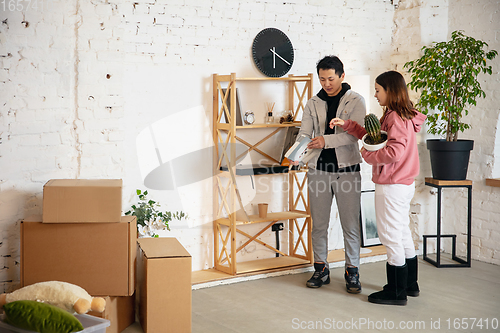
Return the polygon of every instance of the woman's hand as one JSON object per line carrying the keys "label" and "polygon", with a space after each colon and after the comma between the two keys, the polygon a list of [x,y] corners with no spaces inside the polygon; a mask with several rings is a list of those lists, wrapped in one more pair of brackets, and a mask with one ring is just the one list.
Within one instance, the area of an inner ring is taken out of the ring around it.
{"label": "woman's hand", "polygon": [[334,126],[343,126],[345,122],[345,121],[339,118],[334,118],[330,121],[329,125],[331,129],[332,127],[332,130]]}

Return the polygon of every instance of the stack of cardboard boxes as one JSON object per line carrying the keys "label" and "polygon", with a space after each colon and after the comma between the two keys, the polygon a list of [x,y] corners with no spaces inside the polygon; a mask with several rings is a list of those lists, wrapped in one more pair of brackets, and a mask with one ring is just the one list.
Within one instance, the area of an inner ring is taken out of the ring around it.
{"label": "stack of cardboard boxes", "polygon": [[137,239],[136,218],[132,216],[121,216],[122,188],[122,180],[114,179],[96,180],[53,179],[46,183],[43,190],[43,218],[28,218],[21,223],[21,287],[44,281],[62,281],[72,283],[85,289],[90,295],[105,297],[107,302],[105,313],[89,313],[110,320],[111,326],[107,328],[106,333],[119,333],[135,321],[135,281],[137,249],[136,245]]}

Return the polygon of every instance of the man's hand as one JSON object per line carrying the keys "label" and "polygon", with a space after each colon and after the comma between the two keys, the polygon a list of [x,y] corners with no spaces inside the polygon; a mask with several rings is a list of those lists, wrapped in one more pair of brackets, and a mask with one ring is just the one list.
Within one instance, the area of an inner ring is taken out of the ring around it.
{"label": "man's hand", "polygon": [[320,149],[325,147],[325,141],[323,136],[319,136],[312,139],[310,143],[308,144],[307,148],[312,149]]}

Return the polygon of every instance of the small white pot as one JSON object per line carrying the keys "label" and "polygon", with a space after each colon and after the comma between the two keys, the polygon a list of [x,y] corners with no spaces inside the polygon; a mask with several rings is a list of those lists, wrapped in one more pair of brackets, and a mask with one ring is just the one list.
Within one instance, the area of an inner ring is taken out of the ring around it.
{"label": "small white pot", "polygon": [[[369,135],[367,134],[365,134],[362,138],[362,143],[364,148],[369,151],[376,151],[386,146],[387,142],[387,138],[384,142],[374,145],[368,144],[365,142],[365,138]],[[380,132],[387,135],[387,133],[386,131],[382,131]]]}

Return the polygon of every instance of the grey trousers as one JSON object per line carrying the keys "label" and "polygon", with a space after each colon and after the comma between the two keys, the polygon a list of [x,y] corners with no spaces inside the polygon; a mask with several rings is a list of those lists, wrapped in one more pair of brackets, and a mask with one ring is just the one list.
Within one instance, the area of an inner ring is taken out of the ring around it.
{"label": "grey trousers", "polygon": [[360,206],[361,184],[361,176],[359,172],[334,173],[311,169],[308,172],[308,190],[312,221],[312,242],[315,262],[324,262],[328,268],[327,255],[328,257],[328,230],[330,219],[330,214],[333,197],[335,196],[342,228],[343,232],[345,255],[345,265],[359,267],[361,238],[360,231]]}

